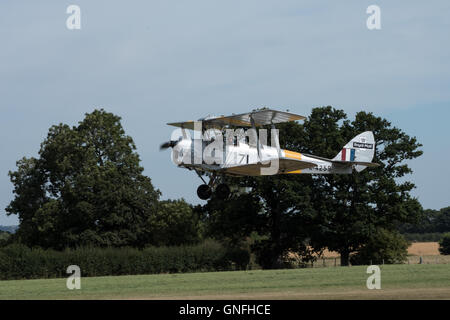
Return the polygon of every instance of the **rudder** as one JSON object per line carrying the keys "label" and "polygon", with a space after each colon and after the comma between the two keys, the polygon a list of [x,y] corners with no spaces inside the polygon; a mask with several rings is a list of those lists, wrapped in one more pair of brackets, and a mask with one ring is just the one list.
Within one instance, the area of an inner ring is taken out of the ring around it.
{"label": "rudder", "polygon": [[[345,145],[335,158],[331,159],[334,161],[345,162],[365,162],[370,163],[374,157],[375,151],[375,141],[374,136],[372,131],[367,131],[358,135]],[[355,169],[359,172],[365,169],[367,166],[360,165],[356,165]]]}

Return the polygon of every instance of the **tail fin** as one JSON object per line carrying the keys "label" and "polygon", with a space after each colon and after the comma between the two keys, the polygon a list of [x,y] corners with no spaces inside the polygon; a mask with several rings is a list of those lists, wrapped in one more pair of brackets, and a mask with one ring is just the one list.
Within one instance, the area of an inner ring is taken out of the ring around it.
{"label": "tail fin", "polygon": [[[375,141],[373,133],[370,130],[360,134],[353,138],[350,142],[346,144],[336,157],[331,160],[342,163],[350,163],[354,162],[356,164],[355,169],[358,172],[360,172],[366,168],[371,162],[374,156],[375,150]],[[366,165],[358,164],[359,163],[366,163]]]}

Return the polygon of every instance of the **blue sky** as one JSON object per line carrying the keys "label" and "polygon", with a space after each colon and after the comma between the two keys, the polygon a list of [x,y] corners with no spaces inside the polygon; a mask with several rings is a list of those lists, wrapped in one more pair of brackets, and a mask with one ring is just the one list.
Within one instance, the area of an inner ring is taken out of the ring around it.
{"label": "blue sky", "polygon": [[[169,139],[172,129],[164,123],[199,118],[209,114],[222,114],[243,112],[259,106],[285,109],[308,116],[312,107],[330,105],[343,109],[351,116],[359,110],[370,111],[386,118],[424,144],[424,156],[409,163],[415,172],[410,178],[418,185],[414,193],[426,208],[438,208],[450,205],[448,186],[450,155],[449,129],[450,109],[450,45],[448,41],[450,26],[448,1],[280,1],[213,1],[209,0],[171,1],[22,1],[4,0],[0,4],[0,108],[3,115],[0,119],[1,150],[0,165],[0,224],[17,224],[17,217],[6,217],[4,209],[13,196],[7,172],[15,168],[15,161],[24,156],[35,156],[50,126],[61,122],[75,125],[85,113],[101,107],[121,116],[126,132],[134,138],[145,170],[165,198],[184,198],[191,202],[197,202],[195,191],[200,181],[194,174],[175,167],[170,161],[170,152],[158,152],[159,143]],[[67,30],[66,25],[66,9],[71,3],[81,7],[81,30]],[[381,8],[381,30],[368,30],[366,26],[366,8],[374,3]]]}

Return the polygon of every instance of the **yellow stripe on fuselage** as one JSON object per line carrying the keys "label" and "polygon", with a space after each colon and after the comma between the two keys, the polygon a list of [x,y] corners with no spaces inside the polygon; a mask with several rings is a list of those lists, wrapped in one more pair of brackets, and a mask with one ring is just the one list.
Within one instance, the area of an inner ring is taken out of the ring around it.
{"label": "yellow stripe on fuselage", "polygon": [[287,150],[283,150],[285,155],[285,157],[298,160],[301,160],[302,156],[300,153]]}
{"label": "yellow stripe on fuselage", "polygon": [[[284,152],[285,157],[288,158],[292,159],[301,160],[302,158],[302,157],[301,153],[291,151],[287,150],[283,150]],[[297,170],[293,171],[287,172],[284,174],[301,174],[302,171],[300,170]]]}
{"label": "yellow stripe on fuselage", "polygon": [[301,174],[302,172],[302,170],[296,170],[294,171],[286,172],[286,174]]}

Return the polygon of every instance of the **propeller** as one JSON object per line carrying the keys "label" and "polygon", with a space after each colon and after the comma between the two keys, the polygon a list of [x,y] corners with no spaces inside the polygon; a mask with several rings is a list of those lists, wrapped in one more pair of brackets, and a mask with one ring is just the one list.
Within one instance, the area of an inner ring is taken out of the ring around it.
{"label": "propeller", "polygon": [[172,141],[174,140],[166,142],[165,142],[160,145],[160,150],[164,150],[169,148],[173,148],[178,142],[179,141]]}

